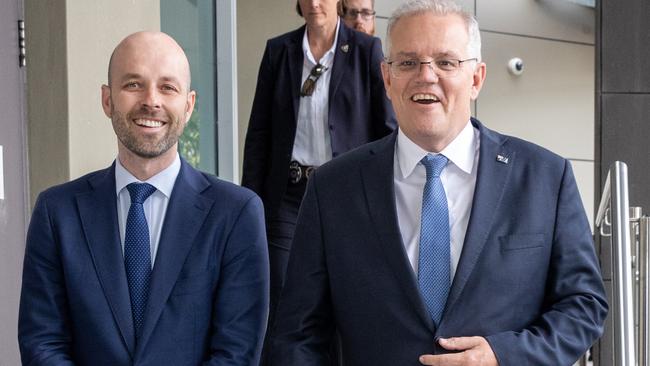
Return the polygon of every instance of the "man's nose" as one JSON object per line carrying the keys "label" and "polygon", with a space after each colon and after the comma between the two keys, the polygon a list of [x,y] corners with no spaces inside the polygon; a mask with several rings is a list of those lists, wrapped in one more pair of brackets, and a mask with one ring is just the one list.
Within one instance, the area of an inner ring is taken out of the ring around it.
{"label": "man's nose", "polygon": [[142,105],[147,107],[157,109],[155,108],[160,108],[160,96],[159,92],[157,88],[152,86],[145,89],[142,100]]}
{"label": "man's nose", "polygon": [[438,71],[435,66],[432,60],[431,62],[420,62],[420,70],[419,68],[418,78],[426,81],[437,82],[439,79]]}

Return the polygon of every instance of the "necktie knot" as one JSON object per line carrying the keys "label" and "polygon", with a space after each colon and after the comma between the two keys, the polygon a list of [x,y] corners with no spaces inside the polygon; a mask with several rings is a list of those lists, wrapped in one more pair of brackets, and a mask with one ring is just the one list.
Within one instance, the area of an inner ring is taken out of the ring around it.
{"label": "necktie knot", "polygon": [[146,199],[152,194],[156,191],[156,188],[150,184],[146,183],[132,183],[127,185],[127,188],[129,192],[131,200],[131,203],[136,203],[143,204]]}
{"label": "necktie knot", "polygon": [[430,179],[432,177],[439,177],[442,171],[447,164],[448,160],[444,155],[440,154],[434,155],[428,154],[420,161],[426,168],[427,179]]}

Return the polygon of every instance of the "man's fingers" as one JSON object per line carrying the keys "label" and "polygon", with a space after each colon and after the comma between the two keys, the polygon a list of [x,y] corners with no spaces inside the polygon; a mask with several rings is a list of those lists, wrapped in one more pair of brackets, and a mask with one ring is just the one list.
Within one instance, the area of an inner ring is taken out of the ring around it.
{"label": "man's fingers", "polygon": [[448,350],[465,350],[479,346],[486,342],[484,338],[480,337],[454,337],[450,338],[441,338],[437,341],[442,347]]}
{"label": "man's fingers", "polygon": [[419,361],[422,365],[433,366],[461,366],[466,365],[477,366],[470,364],[466,363],[466,359],[465,355],[459,354],[447,354],[443,355],[423,355],[419,357]]}
{"label": "man's fingers", "polygon": [[456,362],[454,362],[453,357],[451,360],[448,356],[454,356],[452,355],[423,355],[419,357],[419,361],[422,365],[433,366],[442,365],[449,366],[453,366],[459,364]]}
{"label": "man's fingers", "polygon": [[495,355],[486,339],[482,337],[452,337],[454,338],[439,339],[438,343],[447,350],[456,351],[461,352],[438,355],[421,355],[419,358],[420,363],[424,365],[433,366],[441,365],[448,366],[499,366]]}

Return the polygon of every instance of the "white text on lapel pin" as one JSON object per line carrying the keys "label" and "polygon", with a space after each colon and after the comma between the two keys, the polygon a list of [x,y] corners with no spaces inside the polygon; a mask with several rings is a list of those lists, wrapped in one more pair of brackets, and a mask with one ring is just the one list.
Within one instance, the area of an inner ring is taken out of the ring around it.
{"label": "white text on lapel pin", "polygon": [[347,53],[349,50],[349,45],[347,44],[345,44],[341,46],[341,50],[345,53]]}
{"label": "white text on lapel pin", "polygon": [[509,158],[500,154],[498,154],[496,158],[497,161],[501,163],[508,164]]}

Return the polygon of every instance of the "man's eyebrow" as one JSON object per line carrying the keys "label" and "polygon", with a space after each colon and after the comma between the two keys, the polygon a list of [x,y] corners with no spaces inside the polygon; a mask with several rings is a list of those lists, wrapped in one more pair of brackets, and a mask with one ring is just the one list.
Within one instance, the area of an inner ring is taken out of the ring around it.
{"label": "man's eyebrow", "polygon": [[458,57],[458,56],[455,52],[451,51],[446,51],[444,52],[439,53],[434,57]]}
{"label": "man's eyebrow", "polygon": [[[129,73],[125,74],[121,77],[120,82],[124,82],[126,81],[133,80],[142,79],[143,75],[136,73]],[[182,84],[181,80],[177,77],[171,76],[164,76],[160,77],[159,82],[167,82],[182,85]]]}
{"label": "man's eyebrow", "polygon": [[142,76],[140,74],[136,73],[127,73],[122,76],[120,80],[122,82],[129,80],[136,79],[140,79]]}
{"label": "man's eyebrow", "polygon": [[[433,55],[427,55],[435,58],[446,57],[458,57],[458,56],[455,52],[451,51],[446,51],[438,53],[437,53]],[[421,55],[415,52],[411,52],[401,51],[396,54],[396,56],[403,57],[408,57],[415,58]]]}
{"label": "man's eyebrow", "polygon": [[396,56],[409,57],[416,57],[417,55],[417,53],[415,52],[408,52],[400,51],[402,52],[398,52]]}
{"label": "man's eyebrow", "polygon": [[169,82],[181,85],[181,82],[179,78],[172,76],[164,76],[159,79],[164,82]]}

